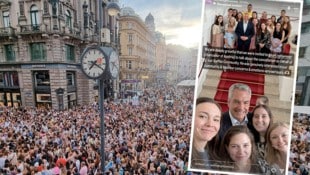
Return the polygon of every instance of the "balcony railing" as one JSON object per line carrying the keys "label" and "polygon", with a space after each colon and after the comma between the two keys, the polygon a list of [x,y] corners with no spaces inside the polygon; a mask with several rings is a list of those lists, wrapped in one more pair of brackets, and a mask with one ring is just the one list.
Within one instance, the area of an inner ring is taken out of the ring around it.
{"label": "balcony railing", "polygon": [[0,28],[0,36],[10,36],[15,35],[15,30],[17,30],[12,27],[3,27],[5,28]]}
{"label": "balcony railing", "polygon": [[45,93],[50,93],[51,89],[50,86],[36,86],[35,89],[36,92]]}
{"label": "balcony railing", "polygon": [[19,32],[23,34],[41,33],[46,33],[57,32],[55,33],[61,32],[63,34],[77,38],[80,38],[81,36],[81,32],[72,28],[66,27],[62,27],[62,31],[58,31],[58,30],[53,31],[51,26],[42,24],[37,24],[39,25],[22,25],[20,26],[20,30]]}
{"label": "balcony railing", "polygon": [[52,28],[54,27],[49,25],[43,24],[32,25],[34,24],[30,25],[20,25],[18,30],[18,34],[26,34],[45,33],[56,33],[60,34],[64,36],[68,36],[79,39],[83,39],[82,38],[93,42],[97,42],[99,40],[99,36],[95,34],[93,35],[88,35],[88,36],[83,38],[82,35],[83,35],[79,29],[75,27],[71,28],[67,26],[63,26],[59,31],[58,29],[56,30]]}
{"label": "balcony railing", "polygon": [[37,24],[35,25],[21,25],[20,27],[20,31],[18,32],[23,33],[39,33],[46,32],[50,31],[48,26],[47,25]]}
{"label": "balcony railing", "polygon": [[77,38],[81,38],[81,32],[80,31],[75,29],[76,28],[63,27],[63,34],[73,37]]}

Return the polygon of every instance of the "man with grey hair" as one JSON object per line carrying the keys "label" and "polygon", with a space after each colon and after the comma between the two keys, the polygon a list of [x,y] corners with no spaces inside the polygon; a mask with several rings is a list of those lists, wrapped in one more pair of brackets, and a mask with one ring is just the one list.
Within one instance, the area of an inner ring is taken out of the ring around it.
{"label": "man with grey hair", "polygon": [[235,83],[230,86],[228,94],[228,106],[229,110],[222,115],[221,125],[219,133],[220,140],[224,135],[229,128],[236,125],[248,125],[250,120],[250,115],[249,111],[251,96],[252,93],[250,88],[248,85],[241,83]]}

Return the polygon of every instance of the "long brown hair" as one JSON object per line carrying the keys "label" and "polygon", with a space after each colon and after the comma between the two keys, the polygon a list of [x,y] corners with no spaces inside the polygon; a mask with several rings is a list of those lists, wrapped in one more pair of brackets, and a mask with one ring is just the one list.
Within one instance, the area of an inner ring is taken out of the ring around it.
{"label": "long brown hair", "polygon": [[221,143],[220,152],[220,156],[225,160],[223,161],[228,161],[233,162],[228,153],[227,148],[228,147],[232,137],[236,135],[241,133],[245,133],[249,138],[251,142],[251,154],[250,158],[251,164],[255,164],[255,163],[257,160],[257,153],[256,146],[254,140],[253,134],[250,131],[247,126],[242,125],[238,125],[236,126],[232,126],[226,133]]}
{"label": "long brown hair", "polygon": [[[214,150],[216,150],[218,145],[215,144],[218,143],[219,143],[219,138],[218,133],[216,136],[211,139],[211,140],[207,142],[206,149],[207,149],[209,154],[209,158],[212,160],[217,160],[219,159],[216,151]],[[210,103],[214,104],[218,107],[221,112],[222,110],[222,109],[220,105],[214,100],[208,97],[200,97],[196,99],[196,106],[197,106],[202,103]]]}
{"label": "long brown hair", "polygon": [[[270,122],[267,129],[267,132],[269,128],[273,123],[273,116],[270,108],[266,105],[257,105],[257,107],[256,105],[252,111],[253,117],[252,115],[251,122],[253,128],[251,129],[253,129],[252,132],[254,136],[255,141],[257,144],[260,140],[259,141],[260,137],[259,134],[256,130],[253,125],[253,120],[255,111],[260,108],[263,108],[267,112],[270,119]],[[266,131],[264,138],[265,136],[265,140],[267,140],[267,133]]]}
{"label": "long brown hair", "polygon": [[283,18],[282,20],[281,26],[284,31],[284,25],[287,24],[287,29],[290,33],[291,29],[291,25],[289,16],[285,16],[284,18],[287,17],[289,21],[287,22],[283,21],[285,20]]}
{"label": "long brown hair", "polygon": [[[258,30],[259,29],[257,33],[257,35],[260,35],[262,33],[266,34],[268,32],[267,28],[267,24],[266,23],[261,23],[260,22],[259,26]],[[261,25],[264,24],[266,26],[264,30],[261,28]]]}
{"label": "long brown hair", "polygon": [[222,22],[220,24],[218,20],[221,16],[222,18],[223,20],[223,15],[222,17],[222,15],[217,15],[219,16],[216,16],[214,24],[217,25],[223,26],[224,24],[223,25],[223,21],[222,19]]}

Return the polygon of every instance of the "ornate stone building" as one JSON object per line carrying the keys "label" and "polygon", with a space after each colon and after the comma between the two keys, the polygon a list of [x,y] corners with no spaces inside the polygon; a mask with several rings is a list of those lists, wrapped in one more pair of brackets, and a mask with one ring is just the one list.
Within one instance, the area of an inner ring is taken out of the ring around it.
{"label": "ornate stone building", "polygon": [[0,0],[0,101],[0,105],[9,106],[16,106],[51,107],[57,109],[64,109],[71,108],[78,104],[86,104],[94,102],[98,92],[94,87],[96,82],[87,78],[82,73],[80,69],[80,57],[85,47],[93,44],[104,43],[108,43],[112,44],[117,42],[117,28],[113,18],[107,14],[107,9],[108,0],[103,0],[102,4],[103,8],[102,24],[103,28],[100,31],[98,26],[99,16],[99,2],[96,0],[87,0],[83,1],[75,0],[38,0],[34,1],[26,0]]}
{"label": "ornate stone building", "polygon": [[141,91],[148,86],[152,78],[151,73],[155,66],[154,64],[155,56],[155,39],[154,34],[134,11],[131,7],[127,7],[122,8],[119,20],[120,46],[121,46],[120,51],[121,52],[120,59],[120,82],[122,97],[126,97],[127,94],[132,96],[134,92]]}

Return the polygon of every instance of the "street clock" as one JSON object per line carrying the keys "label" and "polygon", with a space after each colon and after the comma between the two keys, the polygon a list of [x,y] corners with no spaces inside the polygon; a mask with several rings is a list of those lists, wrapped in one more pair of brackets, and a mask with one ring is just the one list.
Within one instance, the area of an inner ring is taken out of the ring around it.
{"label": "street clock", "polygon": [[103,50],[100,47],[96,46],[93,46],[86,48],[81,57],[81,65],[83,73],[88,77],[92,79],[97,79],[103,77],[103,76],[106,72],[107,64],[107,57]]}
{"label": "street clock", "polygon": [[119,63],[119,59],[118,55],[116,51],[112,50],[110,53],[109,58],[109,70],[111,77],[111,78],[116,79],[118,77],[119,73],[120,64]]}
{"label": "street clock", "polygon": [[119,74],[120,66],[119,55],[116,49],[115,49],[111,47],[101,47],[104,53],[108,56],[107,59],[108,64],[107,65],[107,73],[104,77],[106,78],[104,79],[117,79]]}

